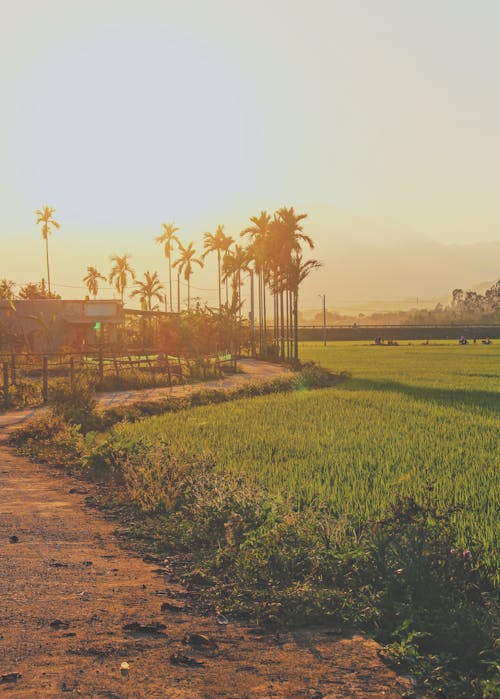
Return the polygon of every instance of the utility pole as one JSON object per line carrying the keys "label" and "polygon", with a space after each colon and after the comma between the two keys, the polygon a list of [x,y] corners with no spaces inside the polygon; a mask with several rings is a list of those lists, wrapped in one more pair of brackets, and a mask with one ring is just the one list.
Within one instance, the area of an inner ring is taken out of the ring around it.
{"label": "utility pole", "polygon": [[323,297],[323,342],[325,348],[327,346],[326,331],[326,295],[324,292]]}
{"label": "utility pole", "polygon": [[322,298],[323,316],[323,346],[325,347],[327,346],[326,325],[326,295],[325,293],[317,295],[321,298]]}

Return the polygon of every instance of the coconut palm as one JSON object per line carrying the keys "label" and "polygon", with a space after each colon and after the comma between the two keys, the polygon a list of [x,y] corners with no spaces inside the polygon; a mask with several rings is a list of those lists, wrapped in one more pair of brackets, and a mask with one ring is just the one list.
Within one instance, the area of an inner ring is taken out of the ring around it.
{"label": "coconut palm", "polygon": [[253,261],[254,270],[258,277],[258,297],[259,319],[259,336],[260,352],[266,354],[267,350],[266,343],[266,327],[267,323],[266,312],[266,274],[269,267],[269,261],[266,253],[269,246],[269,241],[271,216],[265,211],[261,211],[260,215],[249,218],[253,225],[243,230],[240,235],[243,236],[247,235],[251,237],[252,242],[247,249],[251,260]]}
{"label": "coconut palm", "polygon": [[173,312],[172,295],[171,258],[173,250],[173,242],[179,244],[179,240],[175,234],[179,229],[172,223],[162,223],[164,233],[155,238],[155,242],[164,246],[164,256],[168,259],[169,271],[169,298],[170,312]]}
{"label": "coconut palm", "polygon": [[193,264],[196,264],[203,268],[203,264],[202,260],[195,257],[196,253],[192,242],[190,242],[186,248],[180,242],[179,244],[180,258],[174,262],[173,267],[178,267],[180,274],[183,274],[184,278],[187,282],[188,290],[188,312],[190,309],[190,279],[193,273]]}
{"label": "coconut palm", "polygon": [[[229,253],[233,244],[234,244],[234,239],[230,236],[224,234],[224,238],[222,242],[222,250],[223,254],[222,259],[222,263],[224,263],[224,259]],[[225,283],[225,298],[226,306],[228,303],[228,282],[226,278]]]}
{"label": "coconut palm", "polygon": [[60,225],[53,217],[55,209],[44,204],[43,208],[35,211],[37,217],[36,224],[42,224],[42,236],[45,241],[46,249],[46,256],[47,278],[49,295],[51,291],[49,257],[48,246],[48,237],[52,228],[60,229]]}
{"label": "coconut palm", "polygon": [[236,297],[236,302],[239,309],[240,318],[241,320],[241,273],[249,269],[250,258],[247,251],[243,246],[236,244],[233,250],[226,253],[223,262],[223,279],[225,281],[232,277],[233,293]]}
{"label": "coconut palm", "polygon": [[217,252],[218,277],[218,288],[219,310],[222,306],[221,293],[221,253],[227,252],[234,239],[224,234],[224,225],[219,225],[214,234],[208,232],[204,234],[204,245],[205,251],[202,256],[203,259],[212,252]]}
{"label": "coconut palm", "polygon": [[152,301],[155,297],[161,303],[164,299],[162,292],[164,288],[159,279],[158,274],[156,271],[151,274],[148,270],[144,275],[144,281],[136,280],[134,283],[136,287],[130,294],[131,297],[138,296],[142,306],[149,311],[154,310],[152,306]]}
{"label": "coconut palm", "polygon": [[293,255],[300,255],[302,243],[307,243],[310,248],[314,247],[313,239],[303,233],[302,221],[306,218],[308,214],[297,214],[293,207],[283,207],[275,213],[269,225],[269,243],[267,253],[271,261],[271,284],[274,296],[274,325],[275,341],[283,358],[285,354],[285,345],[289,354],[291,350],[289,329],[291,325],[292,307],[292,296],[286,287],[284,277],[284,270],[289,263]]}
{"label": "coconut palm", "polygon": [[299,359],[298,352],[298,302],[300,285],[312,271],[321,267],[322,263],[317,260],[311,259],[303,262],[302,253],[297,253],[292,256],[284,270],[285,285],[290,294],[292,299],[291,318],[291,323],[293,330],[293,357],[296,364]]}
{"label": "coconut palm", "polygon": [[99,280],[107,281],[105,276],[98,272],[97,268],[93,266],[87,266],[87,275],[81,280],[85,283],[90,294],[96,299],[98,294],[99,286]]}
{"label": "coconut palm", "polygon": [[124,299],[124,291],[127,286],[129,278],[135,279],[135,272],[130,266],[128,262],[131,256],[127,254],[122,255],[124,256],[114,255],[109,258],[114,264],[108,277],[109,283],[113,284],[120,295],[122,304]]}

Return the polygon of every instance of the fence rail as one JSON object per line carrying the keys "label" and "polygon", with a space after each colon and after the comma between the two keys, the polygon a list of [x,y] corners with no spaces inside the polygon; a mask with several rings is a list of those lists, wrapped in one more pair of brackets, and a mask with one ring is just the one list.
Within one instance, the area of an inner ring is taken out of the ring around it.
{"label": "fence rail", "polygon": [[99,390],[105,389],[108,377],[113,377],[117,380],[148,376],[152,377],[152,383],[160,386],[171,386],[175,383],[184,383],[193,378],[205,379],[212,376],[220,376],[225,372],[236,370],[236,358],[230,353],[193,358],[173,356],[157,350],[130,350],[126,352],[110,352],[104,349],[85,353],[77,352],[51,353],[42,354],[25,353],[0,354],[2,389],[0,406],[6,409],[11,406],[24,390],[24,401],[40,393],[40,402],[47,403],[49,398],[49,387],[59,380],[68,381],[73,387],[77,376],[84,374],[93,376]]}

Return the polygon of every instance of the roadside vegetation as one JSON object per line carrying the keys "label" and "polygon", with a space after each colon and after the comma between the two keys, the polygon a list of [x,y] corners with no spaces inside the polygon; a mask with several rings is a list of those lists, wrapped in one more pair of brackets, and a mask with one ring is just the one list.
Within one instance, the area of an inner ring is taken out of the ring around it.
{"label": "roadside vegetation", "polygon": [[233,393],[230,408],[223,397],[201,391],[166,414],[142,420],[148,409],[110,417],[108,424],[85,424],[85,416],[93,415],[91,393],[80,405],[68,396],[69,411],[24,429],[16,438],[19,448],[35,457],[73,469],[103,484],[98,504],[116,512],[128,536],[159,553],[170,554],[181,575],[198,590],[200,605],[215,606],[221,612],[269,626],[330,622],[342,628],[360,627],[385,644],[386,658],[417,676],[428,696],[489,699],[498,696],[498,486],[498,347],[444,345],[379,347],[347,343],[324,349],[312,343],[300,348],[303,356],[352,375],[349,380],[332,384],[328,374],[313,366],[304,369],[308,382],[297,374],[293,385],[275,387],[270,396],[247,386],[251,401]]}

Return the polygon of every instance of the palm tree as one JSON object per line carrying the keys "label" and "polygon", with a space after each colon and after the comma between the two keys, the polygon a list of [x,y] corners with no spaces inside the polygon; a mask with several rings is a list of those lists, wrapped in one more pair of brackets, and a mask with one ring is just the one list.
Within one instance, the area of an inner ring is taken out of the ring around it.
{"label": "palm tree", "polygon": [[241,309],[242,305],[241,298],[241,273],[248,270],[250,259],[247,251],[243,246],[236,244],[233,251],[226,253],[223,262],[223,269],[224,281],[232,277],[233,290],[236,300],[236,305],[239,311],[240,321],[241,319]]}
{"label": "palm tree", "polygon": [[[228,251],[230,245],[232,244],[233,240],[224,234],[224,226],[219,224],[214,235],[208,232],[204,234],[204,245],[205,251],[202,256],[203,260],[210,252],[217,252],[218,278],[218,287],[219,309],[222,307],[221,292],[221,253]],[[231,242],[228,244],[228,238]]]}
{"label": "palm tree", "polygon": [[297,253],[292,256],[284,271],[285,281],[286,287],[290,293],[292,298],[292,310],[291,314],[293,331],[293,359],[297,365],[299,358],[298,353],[298,307],[299,289],[300,285],[312,271],[321,267],[322,263],[313,259],[303,262],[301,253]]}
{"label": "palm tree", "polygon": [[129,276],[133,279],[135,279],[135,272],[129,265],[128,261],[131,256],[127,254],[122,255],[124,256],[114,255],[110,257],[111,262],[115,263],[108,277],[109,283],[113,284],[120,295],[122,304],[124,299],[124,291],[127,285]]}
{"label": "palm tree", "polygon": [[[231,236],[225,235],[222,242],[222,253],[223,251],[222,263],[224,263],[225,258],[229,253],[231,248],[234,243],[234,239]],[[226,278],[225,289],[225,298],[226,306],[228,303],[228,284]]]}
{"label": "palm tree", "polygon": [[47,277],[49,294],[51,293],[49,260],[48,245],[48,238],[52,227],[59,229],[60,225],[57,221],[52,218],[55,211],[55,209],[46,205],[41,209],[35,211],[37,217],[36,224],[42,224],[42,236],[45,241],[46,247],[46,257]]}
{"label": "palm tree", "polygon": [[179,268],[179,273],[183,273],[184,277],[187,282],[188,290],[188,312],[190,309],[190,278],[193,273],[193,264],[197,264],[201,267],[203,267],[203,261],[195,257],[196,253],[192,242],[190,242],[186,248],[180,242],[179,244],[180,258],[174,262],[173,266]]}
{"label": "palm tree", "polygon": [[81,280],[85,283],[90,294],[96,299],[98,294],[99,284],[98,285],[99,280],[106,281],[106,277],[99,273],[96,267],[92,266],[87,266],[87,275]]}
{"label": "palm tree", "polygon": [[153,310],[152,303],[153,298],[156,298],[160,303],[165,299],[161,292],[164,288],[159,279],[158,274],[156,271],[151,274],[148,270],[144,275],[144,281],[140,281],[138,280],[134,282],[137,288],[130,293],[131,297],[138,296],[142,306],[143,306],[149,311]]}
{"label": "palm tree", "polygon": [[253,225],[243,230],[240,235],[249,235],[253,241],[247,249],[250,257],[252,259],[255,273],[258,275],[258,290],[259,294],[258,298],[259,318],[259,338],[260,352],[266,354],[267,350],[266,343],[266,327],[267,323],[266,312],[266,275],[269,265],[269,261],[266,253],[269,246],[269,240],[271,216],[265,211],[261,211],[260,215],[249,218]]}
{"label": "palm tree", "polygon": [[[290,334],[291,318],[293,314],[292,303],[292,296],[285,285],[284,270],[291,260],[293,255],[299,255],[301,251],[301,243],[306,242],[310,248],[314,247],[313,239],[303,233],[301,221],[306,218],[308,214],[296,214],[293,207],[288,208],[283,207],[274,213],[274,217],[270,224],[270,236],[269,251],[272,262],[272,283],[274,295],[275,325],[275,342],[279,346],[280,356],[285,357],[285,344],[290,354]],[[285,313],[285,299],[286,301],[286,316]]]}
{"label": "palm tree", "polygon": [[171,257],[173,250],[172,242],[179,244],[179,240],[175,234],[179,229],[172,223],[161,223],[164,231],[163,234],[155,238],[156,243],[164,245],[164,256],[168,259],[169,269],[169,298],[170,312],[173,312],[172,299]]}

